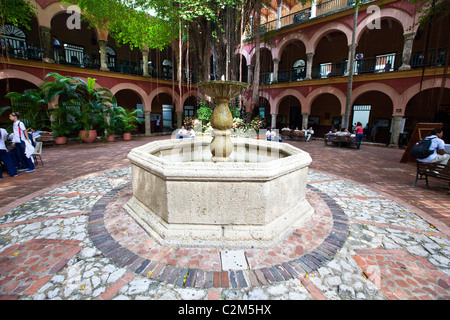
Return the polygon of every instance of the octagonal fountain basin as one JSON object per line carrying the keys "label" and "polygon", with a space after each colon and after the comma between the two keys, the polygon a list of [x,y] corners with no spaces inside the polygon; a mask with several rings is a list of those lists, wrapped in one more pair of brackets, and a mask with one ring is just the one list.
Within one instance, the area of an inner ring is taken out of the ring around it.
{"label": "octagonal fountain basin", "polygon": [[314,210],[306,199],[306,184],[308,167],[312,161],[309,154],[288,144],[268,141],[242,138],[233,139],[233,152],[232,161],[215,163],[211,161],[211,153],[209,149],[211,138],[189,139],[156,141],[131,150],[128,157],[132,164],[132,180],[133,196],[125,206],[126,210],[146,231],[163,245],[195,247],[239,248],[260,248],[272,246],[289,236],[314,214]]}

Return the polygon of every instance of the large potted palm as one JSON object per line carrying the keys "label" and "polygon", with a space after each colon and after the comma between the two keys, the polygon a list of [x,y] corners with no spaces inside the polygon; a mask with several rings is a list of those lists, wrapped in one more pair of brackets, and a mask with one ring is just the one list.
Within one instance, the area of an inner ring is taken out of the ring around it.
{"label": "large potted palm", "polygon": [[114,142],[115,140],[115,136],[117,132],[120,132],[122,125],[122,118],[121,116],[123,108],[114,104],[107,108],[107,109],[105,113],[106,117],[104,124],[104,128],[106,137],[106,141],[110,142]]}
{"label": "large potted palm", "polygon": [[128,111],[123,108],[119,108],[119,116],[121,123],[121,130],[123,134],[123,139],[126,140],[131,140],[131,132],[137,129],[137,123],[140,123],[140,119],[136,116],[138,111],[139,110]]}
{"label": "large potted palm", "polygon": [[42,85],[42,91],[46,101],[49,102],[54,102],[58,101],[55,108],[49,110],[51,121],[50,127],[55,138],[55,144],[65,144],[67,141],[67,136],[76,126],[74,122],[75,111],[71,106],[77,103],[75,102],[76,94],[76,88],[77,86],[72,77],[68,76],[63,76],[57,73],[49,73],[46,78],[51,77],[55,80],[46,82]]}
{"label": "large potted palm", "polygon": [[97,137],[97,132],[96,128],[103,127],[105,126],[105,119],[104,112],[112,105],[116,103],[116,99],[110,90],[106,88],[95,88],[95,81],[97,80],[89,77],[87,82],[78,78],[74,78],[77,84],[76,93],[76,100],[80,107],[77,121],[80,130],[79,135],[82,140],[87,143],[95,141]]}

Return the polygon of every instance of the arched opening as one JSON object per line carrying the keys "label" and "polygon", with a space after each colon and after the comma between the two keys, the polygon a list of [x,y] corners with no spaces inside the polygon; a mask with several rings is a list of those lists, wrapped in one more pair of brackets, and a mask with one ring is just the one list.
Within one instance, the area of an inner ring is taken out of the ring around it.
{"label": "arched opening", "polygon": [[248,78],[248,74],[247,61],[244,55],[242,55],[238,54],[237,57],[238,64],[240,61],[240,67],[237,71],[236,76],[236,81],[247,82],[247,84],[249,80]]}
{"label": "arched opening", "polygon": [[298,81],[303,79],[306,75],[306,64],[307,58],[305,45],[300,41],[292,41],[284,47],[281,56],[279,64],[278,78],[278,82],[283,82]]}
{"label": "arched opening", "polygon": [[416,124],[420,122],[427,123],[425,122],[434,123],[443,123],[444,136],[448,138],[450,135],[450,89],[446,88],[435,88],[424,90],[418,93],[408,101],[405,111],[405,122],[404,131],[410,134],[412,134]]}
{"label": "arched opening", "polygon": [[[95,28],[89,28],[89,23],[85,21],[81,20],[80,25],[80,29],[74,28],[68,28],[67,23],[71,15],[65,12],[61,12],[53,17],[51,22],[53,54],[53,57],[56,63],[66,64],[84,67],[95,67],[99,65],[99,53],[98,36]],[[59,48],[54,46],[55,42],[55,39],[59,41],[61,47]]]}
{"label": "arched opening", "polygon": [[[159,93],[153,100],[151,110],[152,110],[151,119],[155,119],[160,118],[161,120],[162,130],[166,132],[172,132],[176,126],[177,119],[175,109],[175,103],[173,99],[169,94],[165,93]],[[152,132],[155,131],[153,127],[153,122],[152,125]]]}
{"label": "arched opening", "polygon": [[320,95],[315,98],[311,105],[311,111],[308,120],[308,127],[313,127],[314,132],[315,136],[322,136],[332,130],[336,129],[340,129],[342,119],[341,114],[341,104],[339,100],[335,95],[329,93],[325,93]]}
{"label": "arched opening", "polygon": [[137,93],[132,90],[125,89],[117,92],[115,95],[118,105],[122,107],[128,111],[138,110],[137,116],[140,120],[137,130],[132,133],[136,133],[145,134],[145,120],[143,110],[143,103],[141,97]]}
{"label": "arched opening", "polygon": [[[260,84],[268,84],[272,82],[273,80],[273,64],[272,55],[270,50],[266,48],[261,48],[260,51]],[[255,54],[252,59],[252,65],[254,69],[255,63]]]}
{"label": "arched opening", "polygon": [[34,17],[29,21],[30,30],[23,28],[14,26],[10,24],[5,24],[0,27],[0,34],[3,36],[0,40],[0,44],[1,55],[5,57],[25,59],[34,60],[42,60],[44,51],[40,39],[38,22],[36,17]]}
{"label": "arched opening", "polygon": [[141,75],[143,71],[142,60],[142,54],[138,48],[131,49],[127,44],[121,44],[117,43],[115,39],[108,37],[107,54],[107,62],[109,70],[126,74]]}
{"label": "arched opening", "polygon": [[314,60],[314,65],[312,69],[312,78],[323,78],[337,76],[342,76],[346,73],[347,69],[348,52],[347,37],[343,32],[337,31],[324,35],[318,43],[315,51]]}
{"label": "arched opening", "polygon": [[388,18],[381,18],[380,24],[380,28],[375,28],[371,29],[367,28],[362,32],[356,48],[357,61],[355,64],[355,73],[361,74],[362,73],[387,72],[396,70],[402,65],[402,55],[404,43],[404,31],[402,26],[398,21]]}
{"label": "arched opening", "polygon": [[[368,124],[367,139],[373,142],[389,144],[391,123],[393,111],[393,103],[390,97],[384,93],[379,91],[368,91],[356,98],[353,104],[352,113],[350,118],[352,126],[349,130],[356,126],[356,122],[360,121],[364,127]],[[365,112],[369,114],[360,118],[361,112]],[[368,123],[364,123],[364,119],[368,119]]]}
{"label": "arched opening", "polygon": [[450,16],[447,14],[437,14],[432,21],[423,26],[419,27],[414,39],[411,60],[411,68],[426,66],[440,66],[448,64],[449,59],[448,36],[448,27],[450,23]]}
{"label": "arched opening", "polygon": [[196,118],[196,114],[198,107],[198,100],[196,96],[189,96],[185,101],[183,107],[183,120],[187,118]]}
{"label": "arched opening", "polygon": [[279,105],[279,109],[277,119],[277,128],[285,127],[285,125],[289,125],[290,129],[294,129],[297,127],[301,129],[302,125],[302,117],[301,104],[299,100],[295,97],[291,95],[288,95],[281,100]]}

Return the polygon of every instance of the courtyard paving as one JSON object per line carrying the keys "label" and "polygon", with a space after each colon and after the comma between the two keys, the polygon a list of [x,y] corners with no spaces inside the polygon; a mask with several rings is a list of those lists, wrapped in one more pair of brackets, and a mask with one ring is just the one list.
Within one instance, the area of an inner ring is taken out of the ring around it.
{"label": "courtyard paving", "polygon": [[360,150],[324,146],[323,141],[288,142],[310,153],[313,160],[308,176],[307,198],[316,210],[314,217],[281,243],[268,250],[246,249],[238,253],[245,257],[246,264],[234,270],[224,270],[219,249],[204,249],[187,247],[172,248],[161,246],[145,232],[123,211],[122,206],[131,196],[131,170],[126,155],[133,148],[164,137],[140,137],[127,142],[83,144],[75,143],[64,146],[45,145],[43,155],[44,167],[38,166],[35,173],[22,173],[14,179],[6,175],[0,182],[0,299],[23,300],[158,300],[248,300],[414,300],[448,300],[450,296],[450,201],[448,182],[430,178],[430,187],[420,180],[414,189],[415,165],[399,163],[403,150],[363,144]]}

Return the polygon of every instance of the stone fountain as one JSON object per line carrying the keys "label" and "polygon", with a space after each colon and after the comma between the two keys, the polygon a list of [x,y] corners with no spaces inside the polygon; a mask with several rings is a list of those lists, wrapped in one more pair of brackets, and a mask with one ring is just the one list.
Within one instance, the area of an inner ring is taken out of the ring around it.
{"label": "stone fountain", "polygon": [[314,211],[306,198],[306,183],[308,167],[312,161],[309,154],[288,144],[247,138],[231,138],[232,116],[227,103],[246,89],[247,85],[243,83],[220,81],[198,83],[200,89],[215,100],[217,104],[212,116],[213,137],[200,137],[193,139],[176,139],[156,141],[134,149],[129,153],[128,157],[132,164],[132,178],[133,196],[125,206],[126,211],[152,236],[163,245],[172,246],[230,248],[268,248],[280,242],[291,234],[313,216]]}

